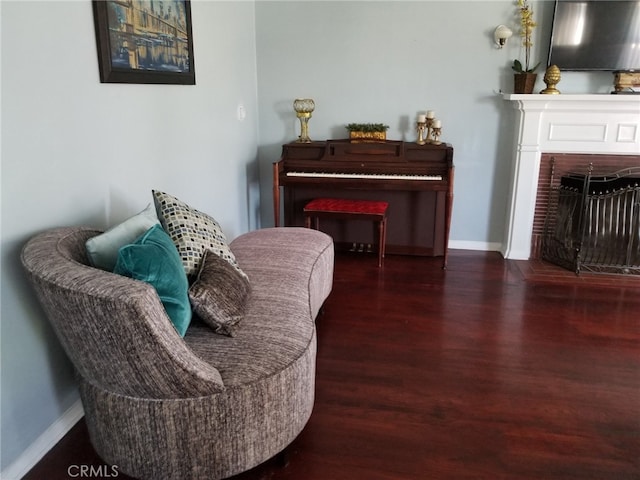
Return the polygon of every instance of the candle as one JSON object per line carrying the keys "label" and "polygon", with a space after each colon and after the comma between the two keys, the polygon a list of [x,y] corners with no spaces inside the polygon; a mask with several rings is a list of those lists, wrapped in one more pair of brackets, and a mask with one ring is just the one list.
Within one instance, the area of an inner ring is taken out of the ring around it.
{"label": "candle", "polygon": [[426,121],[426,115],[424,114],[419,114],[418,117],[418,122],[421,123],[425,123]]}
{"label": "candle", "polygon": [[426,118],[428,118],[433,119],[435,116],[435,112],[431,110],[428,110],[426,114]]}
{"label": "candle", "polygon": [[441,120],[434,120],[433,125],[434,128],[441,128]]}

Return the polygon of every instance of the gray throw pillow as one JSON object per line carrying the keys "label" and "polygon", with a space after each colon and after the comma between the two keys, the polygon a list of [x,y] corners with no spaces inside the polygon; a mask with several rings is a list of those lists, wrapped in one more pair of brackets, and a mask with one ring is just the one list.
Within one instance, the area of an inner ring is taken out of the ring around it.
{"label": "gray throw pillow", "polygon": [[244,315],[247,303],[251,294],[251,287],[247,276],[214,252],[206,251],[203,258],[196,280],[189,289],[189,297],[193,310],[199,318],[217,333],[233,337],[236,328]]}

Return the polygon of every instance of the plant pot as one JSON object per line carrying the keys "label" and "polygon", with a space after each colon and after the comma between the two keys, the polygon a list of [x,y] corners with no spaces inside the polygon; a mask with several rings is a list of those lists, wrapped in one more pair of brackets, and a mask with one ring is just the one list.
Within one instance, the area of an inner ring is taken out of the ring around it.
{"label": "plant pot", "polygon": [[533,91],[537,77],[537,74],[533,73],[515,73],[514,76],[514,94],[529,94],[533,93]]}
{"label": "plant pot", "polygon": [[349,131],[349,137],[352,143],[365,142],[384,142],[386,139],[386,132],[371,132],[353,131]]}

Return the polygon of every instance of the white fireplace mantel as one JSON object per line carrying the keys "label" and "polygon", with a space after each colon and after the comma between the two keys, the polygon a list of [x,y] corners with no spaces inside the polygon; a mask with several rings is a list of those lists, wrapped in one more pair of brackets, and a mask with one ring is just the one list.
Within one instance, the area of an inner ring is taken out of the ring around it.
{"label": "white fireplace mantel", "polygon": [[511,259],[529,259],[531,252],[531,241],[541,156],[542,153],[573,153],[640,155],[640,95],[577,95],[507,94],[502,97],[511,102],[518,113],[516,137],[516,149],[512,172],[512,180],[507,214],[505,236],[502,248],[503,257]]}

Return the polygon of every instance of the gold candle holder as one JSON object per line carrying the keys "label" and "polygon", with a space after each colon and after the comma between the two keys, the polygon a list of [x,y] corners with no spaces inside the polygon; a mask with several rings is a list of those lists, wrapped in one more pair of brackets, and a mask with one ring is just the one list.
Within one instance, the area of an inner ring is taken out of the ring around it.
{"label": "gold candle holder", "polygon": [[427,117],[426,120],[427,135],[426,139],[426,143],[432,143],[431,138],[433,126],[434,118],[432,117]]}
{"label": "gold candle holder", "polygon": [[416,143],[420,145],[423,145],[431,143],[431,139],[430,139],[433,126],[433,118],[425,118],[425,122],[417,121],[417,128],[419,135],[419,137]]}
{"label": "gold candle holder", "polygon": [[420,145],[430,144],[433,143],[432,137],[433,135],[433,130],[435,123],[435,116],[433,111],[430,110],[425,113],[418,116],[418,120],[416,126],[419,135],[418,139],[416,143]]}
{"label": "gold candle holder", "polygon": [[432,140],[429,142],[434,145],[441,145],[442,142],[439,140],[441,135],[441,131],[442,131],[441,127],[433,127],[431,131],[431,134]]}
{"label": "gold candle holder", "polygon": [[300,121],[301,127],[301,132],[297,142],[300,143],[310,143],[313,141],[309,138],[308,131],[308,122],[311,117],[315,107],[315,102],[311,99],[295,99],[293,105],[294,110],[296,111],[296,115]]}
{"label": "gold candle holder", "polygon": [[417,124],[418,138],[417,142],[415,142],[419,145],[424,145],[427,143],[424,137],[425,132],[427,129],[427,123],[418,121]]}

